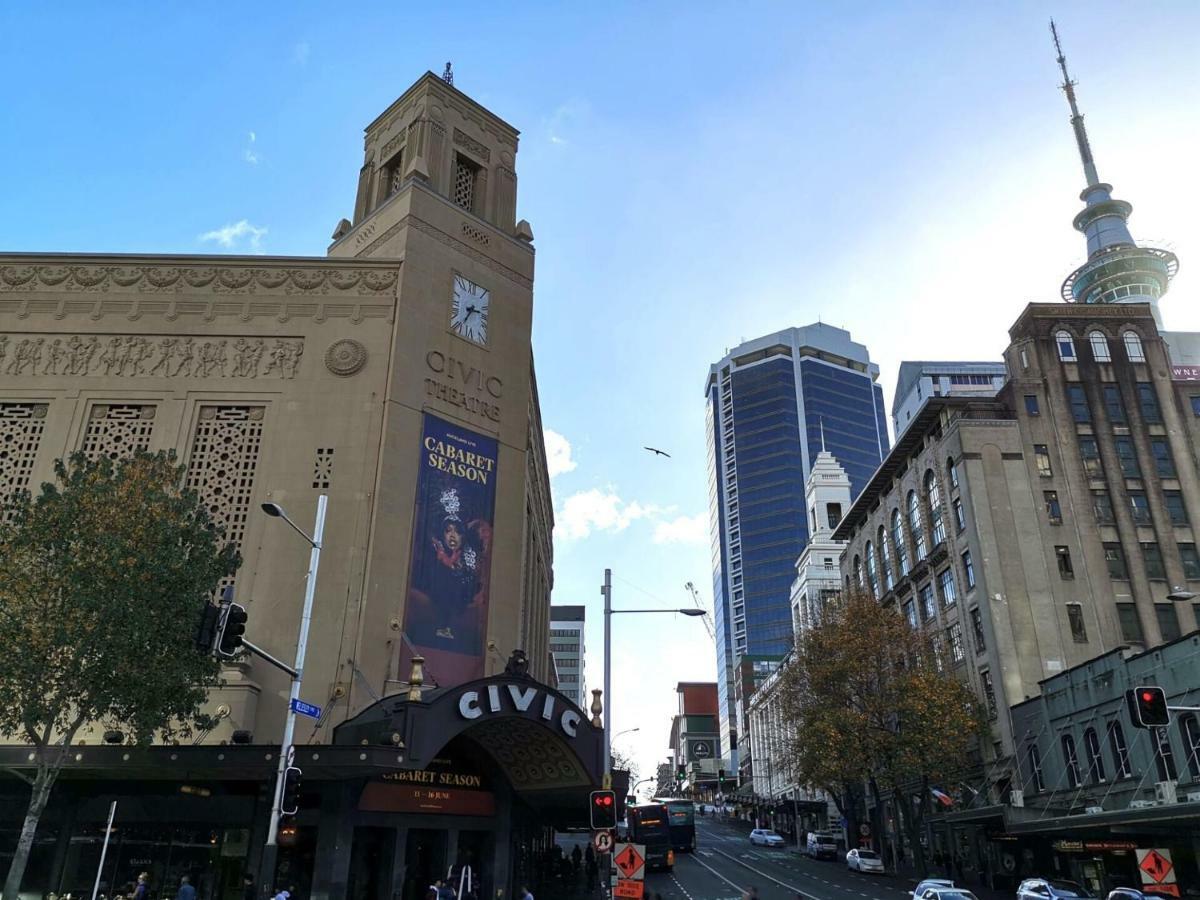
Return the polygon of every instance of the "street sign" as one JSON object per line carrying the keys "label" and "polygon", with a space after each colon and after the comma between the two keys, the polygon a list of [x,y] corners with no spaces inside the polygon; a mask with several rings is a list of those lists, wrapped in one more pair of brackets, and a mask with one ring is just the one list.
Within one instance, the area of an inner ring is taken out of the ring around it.
{"label": "street sign", "polygon": [[620,843],[615,846],[614,862],[621,876],[628,880],[640,880],[644,879],[645,845],[629,843]]}
{"label": "street sign", "polygon": [[613,836],[611,832],[607,830],[598,830],[593,833],[592,840],[593,849],[600,854],[606,854],[612,851],[613,843]]}
{"label": "street sign", "polygon": [[290,704],[293,712],[319,720],[321,713],[321,707],[304,702],[298,699],[292,699]]}
{"label": "street sign", "polygon": [[613,891],[613,896],[625,900],[640,900],[643,896],[644,882],[640,880],[636,880],[618,879],[617,883]]}
{"label": "street sign", "polygon": [[1176,874],[1174,869],[1170,850],[1161,848],[1136,850],[1137,859],[1143,885],[1150,891],[1178,897],[1178,890]]}

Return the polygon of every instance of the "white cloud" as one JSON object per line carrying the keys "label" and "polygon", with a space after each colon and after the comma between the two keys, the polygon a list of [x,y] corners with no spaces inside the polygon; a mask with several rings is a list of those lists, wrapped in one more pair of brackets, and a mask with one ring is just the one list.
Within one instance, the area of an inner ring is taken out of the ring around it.
{"label": "white cloud", "polygon": [[707,513],[700,513],[694,516],[679,516],[672,520],[658,522],[655,528],[653,539],[656,544],[682,543],[687,544],[706,544],[709,539],[709,521]]}
{"label": "white cloud", "polygon": [[244,151],[243,156],[248,163],[255,165],[259,163],[261,157],[255,149],[256,139],[256,134],[253,130],[248,133],[248,145]]}
{"label": "white cloud", "polygon": [[560,474],[571,472],[578,466],[571,456],[572,449],[568,440],[561,434],[551,429],[544,429],[544,438],[549,475],[552,479]]}
{"label": "white cloud", "polygon": [[311,47],[307,41],[301,41],[294,45],[293,50],[293,61],[300,65],[305,65],[309,58]]}
{"label": "white cloud", "polygon": [[615,532],[623,531],[634,521],[656,515],[660,510],[656,507],[643,505],[635,501],[626,503],[611,489],[593,489],[574,493],[566,499],[556,517],[555,529],[557,537],[567,540],[586,537],[594,531]]}
{"label": "white cloud", "polygon": [[248,238],[248,248],[255,252],[261,252],[261,238],[267,234],[268,229],[264,227],[260,228],[250,224],[245,218],[233,224],[226,225],[221,228],[204,233],[198,238],[202,242],[215,242],[224,248],[231,249],[238,247],[240,242],[243,238]]}
{"label": "white cloud", "polygon": [[558,106],[545,122],[545,127],[548,139],[553,144],[562,146],[571,143],[567,133],[577,130],[583,119],[590,115],[590,106],[585,100],[574,98]]}

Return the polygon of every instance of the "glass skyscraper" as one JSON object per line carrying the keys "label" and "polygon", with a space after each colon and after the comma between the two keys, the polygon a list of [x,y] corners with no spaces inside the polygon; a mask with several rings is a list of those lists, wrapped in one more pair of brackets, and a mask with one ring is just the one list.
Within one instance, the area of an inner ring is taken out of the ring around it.
{"label": "glass skyscraper", "polygon": [[722,755],[736,772],[738,726],[734,688],[735,668],[743,657],[781,657],[792,645],[790,586],[796,575],[795,563],[809,540],[804,488],[810,467],[823,446],[841,463],[850,479],[853,497],[867,482],[890,447],[882,391],[876,383],[879,371],[863,345],[851,341],[849,332],[823,323],[789,329],[744,343],[711,366],[706,387],[711,538]]}

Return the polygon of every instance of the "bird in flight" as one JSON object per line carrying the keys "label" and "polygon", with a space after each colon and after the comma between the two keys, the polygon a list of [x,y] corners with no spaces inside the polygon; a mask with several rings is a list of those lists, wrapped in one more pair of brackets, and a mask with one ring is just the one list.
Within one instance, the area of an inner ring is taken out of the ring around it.
{"label": "bird in flight", "polygon": [[668,458],[672,458],[670,454],[662,450],[653,447],[645,446],[644,449],[653,453],[660,456],[664,456]]}

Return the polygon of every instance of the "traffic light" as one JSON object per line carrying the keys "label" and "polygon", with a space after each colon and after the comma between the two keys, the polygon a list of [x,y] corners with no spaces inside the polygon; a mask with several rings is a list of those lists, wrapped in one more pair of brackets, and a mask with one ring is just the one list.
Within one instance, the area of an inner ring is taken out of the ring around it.
{"label": "traffic light", "polygon": [[295,815],[299,809],[302,769],[293,766],[285,769],[283,787],[280,804],[280,814],[287,816]]}
{"label": "traffic light", "polygon": [[1138,686],[1126,693],[1132,722],[1136,727],[1149,728],[1169,725],[1170,714],[1164,689],[1156,686]]}
{"label": "traffic light", "polygon": [[719,785],[723,785],[725,774],[725,770],[719,767],[718,772]]}
{"label": "traffic light", "polygon": [[222,608],[212,603],[206,598],[199,614],[194,634],[194,643],[197,651],[203,654],[211,654],[214,649],[219,622],[222,614]]}
{"label": "traffic light", "polygon": [[220,655],[228,657],[236,656],[242,647],[248,614],[242,605],[235,603],[223,605],[217,641],[217,649]]}
{"label": "traffic light", "polygon": [[686,778],[686,763],[681,763],[676,765],[676,782],[683,782]]}
{"label": "traffic light", "polygon": [[610,790],[591,791],[590,800],[590,820],[592,829],[612,829],[616,827],[616,818],[617,812],[615,798],[615,792]]}

